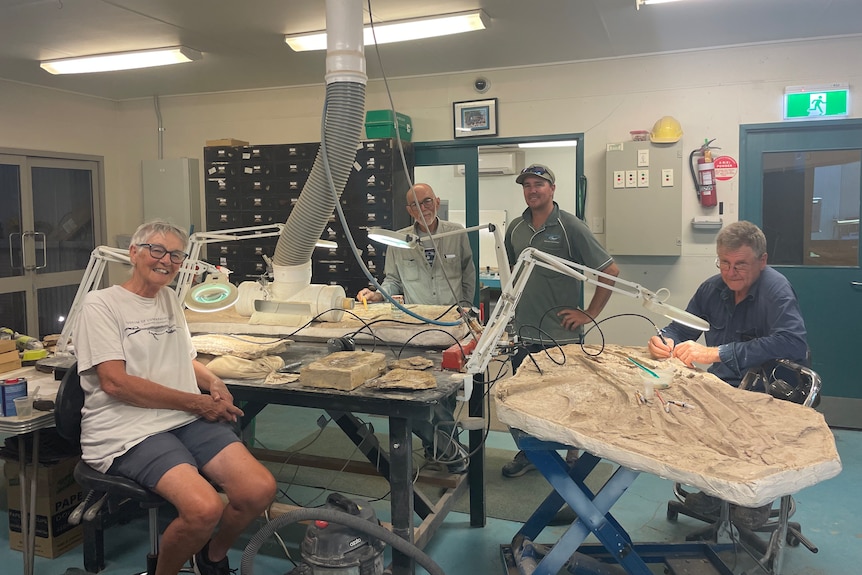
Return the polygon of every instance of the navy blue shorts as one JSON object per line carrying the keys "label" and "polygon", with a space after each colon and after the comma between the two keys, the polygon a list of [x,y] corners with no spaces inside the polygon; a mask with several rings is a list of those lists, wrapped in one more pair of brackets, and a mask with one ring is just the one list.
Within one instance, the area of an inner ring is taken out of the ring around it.
{"label": "navy blue shorts", "polygon": [[186,463],[200,469],[204,466],[227,446],[240,440],[229,423],[215,422],[199,419],[181,427],[154,435],[147,438],[116,459],[108,470],[108,474],[125,476],[147,488],[153,490],[164,474],[175,466]]}

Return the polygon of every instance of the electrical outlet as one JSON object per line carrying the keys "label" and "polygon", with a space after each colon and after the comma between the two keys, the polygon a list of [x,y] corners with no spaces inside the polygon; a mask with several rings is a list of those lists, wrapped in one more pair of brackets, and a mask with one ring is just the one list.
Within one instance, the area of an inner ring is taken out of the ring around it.
{"label": "electrical outlet", "polygon": [[674,178],[673,169],[661,169],[661,187],[674,187]]}
{"label": "electrical outlet", "polygon": [[612,186],[614,189],[625,188],[625,175],[624,171],[613,171],[613,179]]}
{"label": "electrical outlet", "polygon": [[635,170],[625,170],[625,188],[632,188],[637,187],[637,178]]}
{"label": "electrical outlet", "polygon": [[649,149],[639,149],[637,152],[637,167],[649,167]]}
{"label": "electrical outlet", "polygon": [[649,188],[649,170],[637,170],[637,188]]}

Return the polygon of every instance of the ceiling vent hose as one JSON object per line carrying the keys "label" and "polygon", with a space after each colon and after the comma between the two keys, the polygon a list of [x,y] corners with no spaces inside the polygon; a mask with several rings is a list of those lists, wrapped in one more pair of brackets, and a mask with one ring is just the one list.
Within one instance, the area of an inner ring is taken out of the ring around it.
{"label": "ceiling vent hose", "polygon": [[[316,243],[320,238],[351,173],[363,127],[365,106],[365,84],[352,82],[336,82],[327,85],[323,141],[307,181],[295,206],[289,216],[278,240],[272,262],[279,266],[296,266],[306,264],[310,261]],[[327,163],[336,194],[333,195],[327,173]]]}

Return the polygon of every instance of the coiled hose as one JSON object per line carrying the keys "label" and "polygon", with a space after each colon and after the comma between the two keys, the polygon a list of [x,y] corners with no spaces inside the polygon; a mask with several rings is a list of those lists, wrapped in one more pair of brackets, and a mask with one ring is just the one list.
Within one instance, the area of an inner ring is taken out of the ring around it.
{"label": "coiled hose", "polygon": [[253,575],[253,561],[263,543],[279,529],[293,523],[306,520],[324,520],[351,528],[381,540],[413,559],[432,575],[445,575],[444,571],[429,556],[409,542],[379,525],[370,522],[366,519],[337,510],[322,508],[313,509],[309,508],[301,508],[286,513],[270,521],[259,530],[250,540],[245,548],[241,559],[240,570],[240,575]]}

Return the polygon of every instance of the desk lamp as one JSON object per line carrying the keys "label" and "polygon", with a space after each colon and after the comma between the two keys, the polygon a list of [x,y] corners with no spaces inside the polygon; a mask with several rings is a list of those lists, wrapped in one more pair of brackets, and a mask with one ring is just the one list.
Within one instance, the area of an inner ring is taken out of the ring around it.
{"label": "desk lamp", "polygon": [[[191,235],[189,241],[189,257],[183,263],[177,276],[175,288],[178,299],[191,310],[201,312],[213,312],[225,309],[237,303],[238,291],[229,281],[227,272],[200,259],[200,253],[203,246],[211,243],[237,241],[275,236],[281,234],[283,223],[222,230],[214,232],[198,232]],[[130,264],[128,249],[105,246],[98,246],[91,253],[90,259],[65,321],[64,326],[56,346],[56,353],[61,354],[66,352],[75,320],[79,312],[84,296],[90,291],[101,285],[104,271],[108,263]],[[208,277],[203,283],[193,286],[194,279],[203,273],[209,273]]]}
{"label": "desk lamp", "polygon": [[[499,227],[492,223],[488,223],[457,230],[432,234],[423,236],[433,238],[431,239],[463,234],[484,229],[488,230],[493,234],[495,242],[495,252],[502,285],[506,285],[509,281],[510,272],[508,259]],[[368,239],[392,247],[400,249],[415,249],[420,245],[421,239],[419,235],[408,233],[407,234],[380,228],[373,228],[368,230]],[[393,301],[381,287],[380,291],[386,298],[404,311],[408,311],[399,304]]]}
{"label": "desk lamp", "polygon": [[[509,277],[509,264],[499,228],[493,222],[456,230],[425,235],[426,237],[439,238],[467,233],[486,229],[493,234],[495,243],[495,253],[502,284],[508,283]],[[368,238],[373,241],[397,248],[409,249],[419,246],[422,236],[408,233],[406,234],[380,228],[370,228],[368,232]]]}
{"label": "desk lamp", "polygon": [[[552,255],[530,247],[521,253],[512,271],[511,276],[505,283],[498,303],[495,307],[486,327],[465,367],[467,374],[464,379],[464,395],[458,399],[469,400],[472,390],[474,375],[484,373],[507,326],[514,316],[514,312],[529,278],[535,266],[540,266],[614,292],[636,299],[640,299],[645,308],[689,327],[703,331],[709,331],[709,323],[701,318],[668,304],[660,299],[655,293],[637,284]],[[597,278],[603,278],[613,281],[614,285],[599,282]]]}

